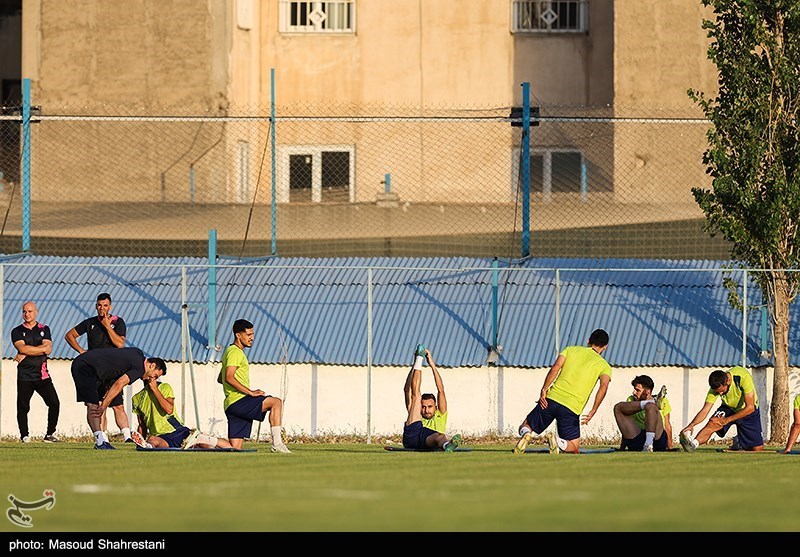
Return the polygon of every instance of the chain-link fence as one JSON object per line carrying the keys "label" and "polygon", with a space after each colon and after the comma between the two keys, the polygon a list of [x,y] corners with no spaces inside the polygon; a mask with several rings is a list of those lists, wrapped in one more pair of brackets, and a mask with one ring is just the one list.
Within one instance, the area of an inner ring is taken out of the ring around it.
{"label": "chain-link fence", "polygon": [[7,109],[0,119],[0,207],[4,213],[0,249],[7,254],[21,251],[27,233],[32,253],[57,255],[158,256],[206,256],[210,237],[216,239],[216,252],[233,256],[268,256],[348,257],[355,256],[587,257],[693,259],[728,259],[729,245],[703,231],[704,219],[690,192],[693,186],[710,186],[702,161],[708,124],[704,120],[653,110],[648,117],[621,117],[610,109],[540,107],[540,118],[530,130],[530,167],[522,165],[523,129],[511,125],[511,107],[423,109],[393,106],[277,106],[272,114],[224,107],[221,114],[143,114],[131,109],[108,108],[106,113],[87,115],[77,108],[43,106],[30,123],[30,148],[26,154],[20,110]]}

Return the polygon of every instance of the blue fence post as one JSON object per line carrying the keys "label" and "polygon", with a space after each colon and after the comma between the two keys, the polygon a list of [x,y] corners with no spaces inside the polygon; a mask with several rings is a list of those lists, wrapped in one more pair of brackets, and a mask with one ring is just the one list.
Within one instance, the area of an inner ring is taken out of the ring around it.
{"label": "blue fence post", "polygon": [[271,168],[272,166],[271,186],[271,255],[277,255],[277,206],[276,183],[276,176],[277,172],[276,165],[276,139],[275,80],[275,69],[271,68],[270,74],[271,78],[271,108],[270,125],[271,147]]}
{"label": "blue fence post", "polygon": [[209,348],[214,348],[216,344],[216,288],[217,284],[216,279],[216,255],[217,233],[216,229],[209,229],[208,252],[209,265],[208,280],[208,344]]}
{"label": "blue fence post", "polygon": [[581,167],[581,191],[582,203],[586,204],[587,200],[588,189],[587,178],[587,167],[585,161],[582,156]]}
{"label": "blue fence post", "polygon": [[386,172],[384,180],[385,188],[385,193],[390,193],[391,191],[391,174]]}
{"label": "blue fence post", "polygon": [[499,283],[498,276],[498,261],[495,257],[492,264],[492,345],[491,349],[496,349],[498,345],[498,287]]}
{"label": "blue fence post", "polygon": [[528,257],[530,254],[530,195],[531,197],[530,185],[530,84],[527,82],[522,83],[523,91],[522,137],[521,139],[522,143],[522,203],[522,257]]}
{"label": "blue fence post", "polygon": [[24,78],[22,85],[22,132],[23,136],[22,155],[22,182],[21,186],[22,206],[22,252],[30,252],[31,240],[30,228],[31,224],[30,205],[31,201],[30,197],[31,181],[30,183],[31,169],[31,121],[30,117],[31,113],[31,83],[29,78]]}

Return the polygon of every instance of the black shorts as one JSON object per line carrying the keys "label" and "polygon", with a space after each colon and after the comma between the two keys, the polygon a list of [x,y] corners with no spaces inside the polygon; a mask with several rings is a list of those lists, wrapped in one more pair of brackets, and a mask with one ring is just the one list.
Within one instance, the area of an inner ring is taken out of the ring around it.
{"label": "black shorts", "polygon": [[98,383],[97,375],[93,368],[81,360],[76,358],[71,365],[71,372],[75,386],[77,402],[99,404],[100,400],[98,393],[100,387]]}

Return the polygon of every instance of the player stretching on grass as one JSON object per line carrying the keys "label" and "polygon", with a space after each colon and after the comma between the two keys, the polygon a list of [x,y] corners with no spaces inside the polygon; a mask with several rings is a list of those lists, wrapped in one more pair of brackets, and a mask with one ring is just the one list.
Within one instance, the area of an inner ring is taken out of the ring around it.
{"label": "player stretching on grass", "polygon": [[[609,340],[608,333],[600,328],[591,333],[587,346],[568,346],[561,351],[545,378],[537,403],[519,427],[520,438],[513,451],[518,454],[524,453],[534,434],[540,435],[552,422],[556,421],[557,432],[550,431],[546,437],[551,453],[565,452],[578,453],[580,446],[580,425],[586,425],[596,413],[606,394],[612,373],[611,367],[602,356],[607,347]],[[591,410],[585,415],[580,416],[597,381],[599,385]]]}
{"label": "player stretching on grass", "polygon": [[[145,386],[131,398],[133,411],[138,416],[138,428],[132,432],[132,438],[137,445],[143,448],[177,448],[183,445],[183,449],[198,448],[232,448],[227,439],[221,439],[203,434],[198,431],[192,432],[186,427],[177,414],[174,402],[174,392],[170,384],[153,378],[144,381]],[[162,375],[167,375],[165,370]]]}
{"label": "player stretching on grass", "polygon": [[614,415],[622,436],[620,450],[626,450],[648,452],[670,450],[672,445],[672,430],[669,418],[671,410],[666,394],[666,386],[662,386],[660,391],[654,398],[652,394],[654,387],[653,379],[646,375],[639,375],[632,380],[633,394],[624,401],[617,403],[614,407]]}
{"label": "player stretching on grass", "polygon": [[[694,452],[698,446],[707,442],[713,433],[723,438],[732,424],[737,426],[738,447],[730,448],[751,451],[763,451],[763,437],[757,396],[752,375],[744,367],[736,366],[727,371],[719,370],[712,371],[708,379],[710,388],[706,396],[704,405],[694,418],[680,433],[680,442],[685,451]],[[705,420],[718,397],[721,399],[721,404],[696,437],[692,437],[693,427]]]}
{"label": "player stretching on grass", "polygon": [[[446,426],[448,414],[446,397],[443,382],[433,359],[432,355],[429,350],[424,349],[424,355],[432,372],[437,390],[437,395],[430,393],[425,393],[421,395],[421,409],[422,423],[425,428],[431,429],[441,433],[446,433]],[[412,389],[411,386],[414,368],[413,366],[408,375],[404,389],[405,395],[406,408],[410,406]],[[416,356],[422,357],[421,352]]]}
{"label": "player stretching on grass", "polygon": [[424,355],[433,372],[439,396],[439,408],[432,394],[421,395],[422,354],[419,348],[413,366],[407,378],[404,388],[404,397],[408,415],[403,431],[403,446],[408,449],[423,450],[433,450],[442,449],[447,452],[452,452],[463,442],[460,433],[449,439],[443,431],[446,425],[447,415],[446,400],[442,381],[429,350],[424,349]]}
{"label": "player stretching on grass", "polygon": [[237,319],[233,325],[234,342],[225,349],[222,358],[222,367],[217,381],[222,384],[225,397],[224,408],[228,423],[228,438],[233,448],[238,450],[242,448],[244,439],[250,437],[254,419],[263,422],[268,412],[272,439],[271,452],[291,453],[282,440],[282,399],[266,394],[262,389],[250,389],[249,363],[243,349],[252,346],[254,338],[253,324],[244,319]]}

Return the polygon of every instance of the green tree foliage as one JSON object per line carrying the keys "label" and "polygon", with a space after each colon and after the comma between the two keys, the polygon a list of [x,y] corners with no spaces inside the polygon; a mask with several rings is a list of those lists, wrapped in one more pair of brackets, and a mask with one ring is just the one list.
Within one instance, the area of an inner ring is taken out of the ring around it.
{"label": "green tree foliage", "polygon": [[783,441],[788,434],[789,408],[788,372],[789,303],[797,297],[800,273],[790,271],[798,267],[798,218],[800,214],[800,144],[798,134],[798,112],[800,108],[800,2],[796,0],[701,0],[702,4],[713,9],[715,19],[702,21],[711,41],[707,55],[718,69],[718,90],[715,98],[691,89],[688,94],[703,110],[711,125],[703,161],[712,180],[712,189],[692,188],[693,196],[705,214],[707,229],[712,235],[720,233],[731,242],[733,259],[750,268],[765,270],[753,273],[752,278],[764,293],[771,320],[774,352],[774,372],[770,440]]}

